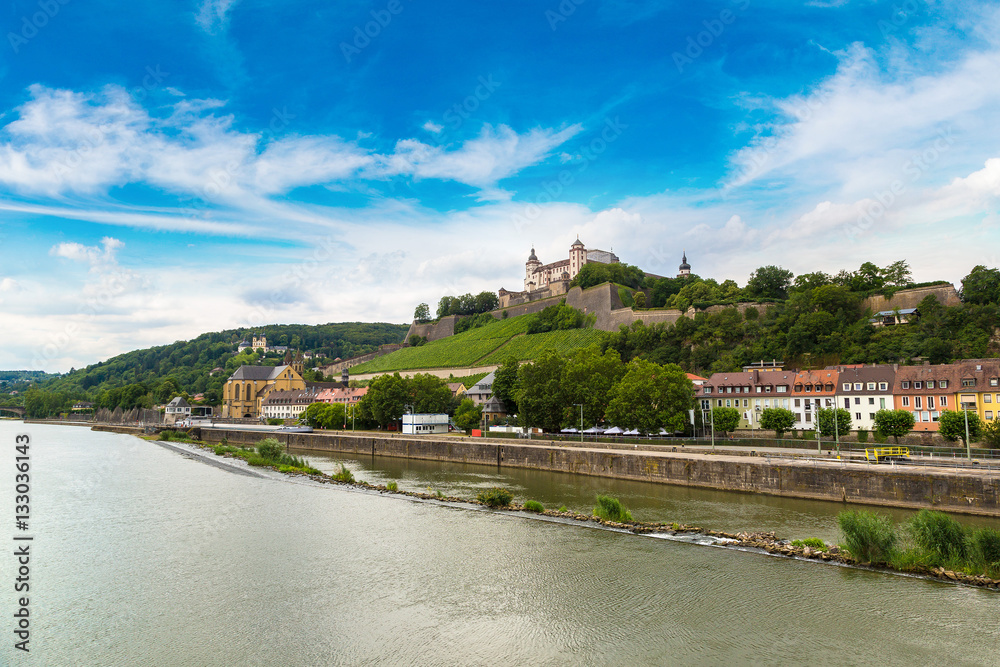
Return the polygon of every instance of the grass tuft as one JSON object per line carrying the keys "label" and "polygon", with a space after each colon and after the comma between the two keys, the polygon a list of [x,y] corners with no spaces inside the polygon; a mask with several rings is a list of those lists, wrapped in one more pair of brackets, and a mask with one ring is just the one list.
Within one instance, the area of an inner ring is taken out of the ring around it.
{"label": "grass tuft", "polygon": [[527,511],[536,512],[540,513],[544,511],[544,506],[540,502],[533,500],[527,500],[523,505],[523,509]]}
{"label": "grass tuft", "polygon": [[632,515],[620,502],[617,498],[607,496],[597,495],[597,501],[598,505],[593,510],[594,515],[605,521],[622,522],[633,521]]}
{"label": "grass tuft", "polygon": [[386,485],[386,489],[391,492],[398,492],[398,483],[395,481],[389,481]]}
{"label": "grass tuft", "polygon": [[346,468],[345,464],[341,464],[341,470],[331,476],[331,478],[337,481],[348,483],[355,483],[355,478],[352,472]]}
{"label": "grass tuft", "polygon": [[482,490],[477,494],[476,499],[487,506],[496,508],[509,506],[513,499],[513,494],[509,491],[501,487],[493,487],[493,488]]}
{"label": "grass tuft", "polygon": [[844,535],[847,548],[853,556],[863,562],[880,563],[887,563],[893,555],[898,539],[894,524],[888,515],[862,511],[845,511],[838,514],[838,524]]}

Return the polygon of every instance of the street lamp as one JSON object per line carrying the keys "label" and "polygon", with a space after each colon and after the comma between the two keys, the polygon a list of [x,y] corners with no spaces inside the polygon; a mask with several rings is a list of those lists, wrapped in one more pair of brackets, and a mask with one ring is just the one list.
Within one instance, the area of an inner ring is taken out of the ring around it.
{"label": "street lamp", "polygon": [[573,404],[576,406],[580,407],[580,434],[581,444],[584,440],[583,430],[584,432],[583,425],[583,404]]}
{"label": "street lamp", "polygon": [[[967,458],[971,460],[971,451],[969,439],[968,412],[969,402],[962,402],[963,411],[965,424],[965,440],[967,451]],[[976,405],[973,402],[972,405]]]}

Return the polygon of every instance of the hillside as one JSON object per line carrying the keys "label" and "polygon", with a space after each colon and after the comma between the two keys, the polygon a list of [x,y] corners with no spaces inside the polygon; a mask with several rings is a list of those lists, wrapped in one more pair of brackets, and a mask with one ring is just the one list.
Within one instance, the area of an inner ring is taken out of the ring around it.
{"label": "hillside", "polygon": [[493,322],[484,326],[416,347],[408,347],[351,368],[351,374],[407,371],[434,368],[454,368],[484,365],[499,365],[510,355],[519,360],[530,360],[536,358],[544,349],[553,349],[561,353],[602,341],[608,334],[591,328],[582,328],[527,334],[528,329],[535,315],[523,315]]}
{"label": "hillside", "polygon": [[[273,354],[261,359],[246,354],[236,355],[236,348],[240,341],[261,333],[266,335],[269,345],[281,345],[316,353],[326,359],[345,358],[373,351],[385,343],[401,343],[408,326],[386,323],[333,323],[320,325],[270,325],[251,329],[243,328],[203,334],[190,341],[180,341],[167,345],[128,352],[41,383],[42,390],[60,394],[67,400],[98,400],[103,393],[112,389],[141,383],[153,402],[172,391],[185,392],[191,395],[204,392],[209,403],[217,401],[226,378],[242,363],[258,363],[269,366],[280,363],[281,355]],[[222,368],[222,372],[211,373],[214,368]]]}

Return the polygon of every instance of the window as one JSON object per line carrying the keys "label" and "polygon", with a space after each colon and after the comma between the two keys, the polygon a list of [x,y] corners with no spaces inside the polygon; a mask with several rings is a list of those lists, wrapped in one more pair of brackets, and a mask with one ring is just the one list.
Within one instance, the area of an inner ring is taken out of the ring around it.
{"label": "window", "polygon": [[870,392],[876,389],[876,383],[872,382],[868,382],[870,383],[867,383],[867,388]]}
{"label": "window", "polygon": [[880,398],[880,409],[884,410],[885,408],[886,410],[886,399],[884,398]]}
{"label": "window", "polygon": [[925,422],[929,422],[930,420],[930,416],[928,411],[924,411],[923,413],[922,411],[923,421]]}
{"label": "window", "polygon": [[879,391],[887,391],[888,389],[888,383],[886,382],[880,382],[878,386]]}
{"label": "window", "polygon": [[939,421],[939,412],[935,411],[931,413],[932,422],[933,421],[935,422]]}
{"label": "window", "polygon": [[732,407],[731,404],[731,399],[726,399],[726,407]]}
{"label": "window", "polygon": [[812,385],[806,385],[805,390],[807,393],[811,393],[812,391]]}
{"label": "window", "polygon": [[945,396],[940,396],[939,399],[939,406],[942,407],[947,407],[947,397]]}
{"label": "window", "polygon": [[902,399],[902,406],[907,407],[910,405],[908,396],[903,396]]}
{"label": "window", "polygon": [[855,413],[855,419],[859,421],[861,420],[861,413]]}
{"label": "window", "polygon": [[931,380],[927,381],[926,386],[929,389],[933,389],[935,386],[935,381]]}
{"label": "window", "polygon": [[756,389],[756,393],[760,393],[762,392],[762,388],[761,386],[757,386]]}
{"label": "window", "polygon": [[998,386],[998,379],[999,378],[994,377],[990,378],[990,386]]}
{"label": "window", "polygon": [[983,402],[986,403],[991,403],[992,401],[992,395],[990,394],[984,394],[983,397]]}
{"label": "window", "polygon": [[800,384],[796,385],[795,384],[794,390],[797,392],[802,392],[803,390],[803,386]]}
{"label": "window", "polygon": [[805,422],[809,423],[810,421],[811,423],[811,414],[810,412],[806,412],[805,415]]}
{"label": "window", "polygon": [[721,399],[717,399],[717,406],[719,407],[723,407],[723,400]]}
{"label": "window", "polygon": [[993,412],[991,411],[985,411],[985,419],[990,420],[994,419],[993,418]]}
{"label": "window", "polygon": [[928,396],[927,399],[927,405],[928,409],[933,409],[934,407],[934,397],[932,396]]}
{"label": "window", "polygon": [[962,386],[965,387],[974,387],[975,385],[975,379],[963,379],[962,382]]}
{"label": "window", "polygon": [[797,408],[801,406],[801,404],[800,399],[796,399],[798,398],[794,399],[794,406]]}
{"label": "window", "polygon": [[749,400],[747,399],[743,399],[743,407],[749,407]]}
{"label": "window", "polygon": [[855,397],[854,400],[855,405],[859,405],[860,403],[860,397]]}
{"label": "window", "polygon": [[948,381],[946,380],[940,380],[938,383],[939,388],[947,388],[948,386]]}
{"label": "window", "polygon": [[913,383],[914,389],[921,389],[922,387],[922,382],[920,381],[916,381]]}
{"label": "window", "polygon": [[918,410],[913,412],[915,422],[920,422],[921,420],[921,414]]}
{"label": "window", "polygon": [[902,389],[909,389],[909,385],[910,385],[909,381],[903,381],[901,384]]}
{"label": "window", "polygon": [[851,383],[843,383],[843,385],[842,386],[844,391],[850,391],[851,389]]}
{"label": "window", "polygon": [[863,388],[863,384],[861,383],[855,383],[854,386],[854,390],[857,391],[861,391]]}
{"label": "window", "polygon": [[873,421],[874,421],[875,417],[875,413],[869,413],[869,419]]}
{"label": "window", "polygon": [[778,385],[776,388],[776,392],[779,393],[786,393],[789,386],[785,385]]}
{"label": "window", "polygon": [[764,389],[765,393],[770,393],[772,388],[770,385],[766,385]]}
{"label": "window", "polygon": [[709,386],[708,386],[704,388],[704,394],[708,395],[712,394],[713,390],[713,388]]}
{"label": "window", "polygon": [[844,407],[845,409],[849,409],[850,407],[850,398],[846,398],[845,396],[844,401]]}
{"label": "window", "polygon": [[914,408],[917,409],[921,409],[922,407],[922,398],[921,396],[918,396],[914,397]]}

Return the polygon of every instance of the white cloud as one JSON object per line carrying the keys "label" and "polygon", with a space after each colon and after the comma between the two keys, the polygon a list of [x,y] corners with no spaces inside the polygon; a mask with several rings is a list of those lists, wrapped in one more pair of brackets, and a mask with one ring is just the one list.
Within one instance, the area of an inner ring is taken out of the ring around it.
{"label": "white cloud", "polygon": [[20,289],[19,283],[12,278],[8,277],[4,277],[0,282],[0,292],[12,292],[16,291]]}
{"label": "white cloud", "polygon": [[439,124],[429,120],[421,127],[427,131],[435,134],[439,134],[444,130],[443,126]]}
{"label": "white cloud", "polygon": [[207,33],[213,35],[217,34],[225,30],[228,25],[230,11],[240,0],[203,0],[195,18],[197,24]]}
{"label": "white cloud", "polygon": [[87,262],[93,270],[109,267],[116,264],[115,254],[120,248],[124,247],[124,243],[112,237],[103,237],[100,246],[87,246],[73,242],[66,242],[55,245],[50,250],[51,255],[77,261]]}

